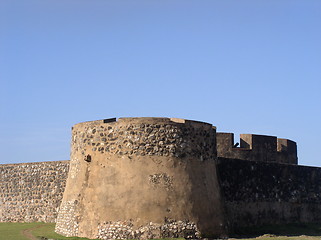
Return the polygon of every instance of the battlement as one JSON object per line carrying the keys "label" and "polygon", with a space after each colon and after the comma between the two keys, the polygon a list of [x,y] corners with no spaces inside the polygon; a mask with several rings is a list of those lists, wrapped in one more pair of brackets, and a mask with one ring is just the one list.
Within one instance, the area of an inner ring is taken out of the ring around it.
{"label": "battlement", "polygon": [[280,139],[274,136],[259,135],[251,134],[240,134],[240,141],[239,145],[234,143],[234,133],[222,133],[218,132],[216,135],[217,139],[217,151],[218,157],[227,158],[232,158],[236,159],[257,161],[272,162],[284,163],[289,164],[298,164],[297,155],[297,147],[295,142],[287,139]]}

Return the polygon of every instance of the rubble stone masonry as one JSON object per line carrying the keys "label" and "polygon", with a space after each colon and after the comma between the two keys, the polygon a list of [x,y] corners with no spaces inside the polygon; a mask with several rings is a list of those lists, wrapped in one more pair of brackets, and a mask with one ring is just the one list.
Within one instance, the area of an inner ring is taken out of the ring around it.
{"label": "rubble stone masonry", "polygon": [[217,165],[218,175],[226,209],[227,218],[231,228],[236,229],[243,227],[257,226],[267,224],[307,223],[321,223],[321,187],[320,183],[321,177],[321,168],[313,167],[301,166],[290,164],[282,164],[267,162],[219,158]]}
{"label": "rubble stone masonry", "polygon": [[6,164],[0,165],[0,222],[55,222],[64,191],[69,168],[69,161],[57,161],[53,162],[26,163],[18,164]]}

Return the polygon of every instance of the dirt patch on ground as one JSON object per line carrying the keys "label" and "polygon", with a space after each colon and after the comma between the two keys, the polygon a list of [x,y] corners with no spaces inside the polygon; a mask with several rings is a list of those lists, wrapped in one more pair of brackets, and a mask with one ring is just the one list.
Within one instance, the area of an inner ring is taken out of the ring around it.
{"label": "dirt patch on ground", "polygon": [[32,230],[40,228],[44,226],[46,224],[41,224],[43,225],[39,225],[35,227],[23,230],[22,233],[22,235],[31,240],[40,240],[34,236],[31,232]]}

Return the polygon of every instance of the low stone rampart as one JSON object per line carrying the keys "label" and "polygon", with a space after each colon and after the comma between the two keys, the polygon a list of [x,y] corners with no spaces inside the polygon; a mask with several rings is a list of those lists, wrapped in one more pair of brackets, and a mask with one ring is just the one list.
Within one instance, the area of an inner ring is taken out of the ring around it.
{"label": "low stone rampart", "polygon": [[[236,159],[229,159],[219,158],[217,164],[217,172],[222,196],[225,207],[226,217],[231,228],[235,228],[268,224],[321,222],[321,187],[319,183],[321,179],[321,168],[255,161],[247,161]],[[36,221],[55,222],[64,190],[70,161],[59,161],[57,162],[49,162],[18,164],[8,164],[0,165],[0,222],[32,222]],[[163,185],[165,189],[169,186],[170,180],[166,174],[151,176],[151,181]],[[111,223],[107,222],[100,226],[100,233],[107,235],[103,231],[125,225],[121,222]],[[177,229],[176,225],[193,228],[193,223],[185,222],[174,222],[170,219],[163,225]],[[72,218],[72,210],[65,203],[59,211],[66,217],[69,213]]]}
{"label": "low stone rampart", "polygon": [[55,222],[57,217],[58,210],[60,205],[65,187],[69,166],[69,161],[56,161],[54,162],[24,163],[20,164],[6,164],[0,165],[0,222]]}
{"label": "low stone rampart", "polygon": [[234,228],[271,224],[300,223],[306,223],[321,222],[321,187],[320,183],[321,177],[321,168],[283,164],[254,161],[247,161],[235,159],[227,159],[219,158],[217,166],[218,175],[223,199],[225,203],[227,218],[231,227]]}

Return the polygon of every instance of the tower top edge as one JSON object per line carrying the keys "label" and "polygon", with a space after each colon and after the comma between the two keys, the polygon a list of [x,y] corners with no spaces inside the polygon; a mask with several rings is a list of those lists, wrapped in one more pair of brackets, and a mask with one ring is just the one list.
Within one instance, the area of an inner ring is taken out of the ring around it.
{"label": "tower top edge", "polygon": [[85,125],[106,124],[123,123],[127,124],[125,123],[131,124],[129,123],[137,124],[141,124],[145,123],[152,124],[164,124],[169,123],[169,124],[173,123],[180,124],[195,124],[206,125],[211,126],[215,128],[212,124],[205,122],[200,121],[190,120],[179,118],[158,117],[122,117],[120,118],[114,118],[102,119],[98,120],[81,122],[74,125],[74,127],[76,126]]}

